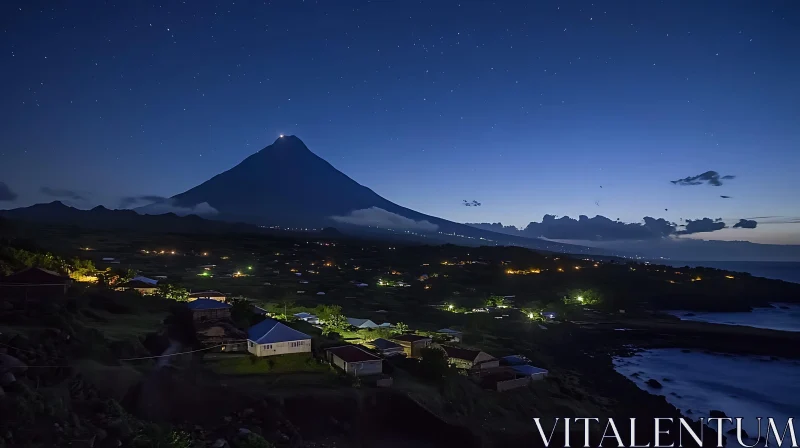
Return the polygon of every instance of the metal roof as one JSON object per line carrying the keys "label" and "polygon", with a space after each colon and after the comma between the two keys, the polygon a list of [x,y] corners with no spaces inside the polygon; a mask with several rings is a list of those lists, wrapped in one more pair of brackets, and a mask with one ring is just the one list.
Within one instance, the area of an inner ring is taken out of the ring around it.
{"label": "metal roof", "polygon": [[511,367],[512,369],[524,375],[530,376],[536,374],[542,373],[546,374],[549,372],[545,369],[538,368],[530,365],[516,365]]}
{"label": "metal roof", "polygon": [[311,336],[293,329],[282,323],[269,317],[260,323],[255,325],[248,330],[248,339],[260,344],[264,344],[304,340],[310,340]]}
{"label": "metal roof", "polygon": [[326,349],[327,350],[347,363],[355,363],[368,361],[381,360],[381,358],[358,347],[351,345],[343,346]]}

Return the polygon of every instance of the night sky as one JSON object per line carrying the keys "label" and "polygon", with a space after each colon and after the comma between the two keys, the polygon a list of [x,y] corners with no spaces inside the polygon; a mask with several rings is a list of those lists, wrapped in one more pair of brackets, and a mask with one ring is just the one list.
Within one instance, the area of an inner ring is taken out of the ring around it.
{"label": "night sky", "polygon": [[[273,142],[279,134],[296,134],[315,152],[349,176],[392,201],[424,213],[460,222],[497,222],[522,226],[547,214],[603,216],[635,223],[648,216],[672,220],[722,217],[728,223],[759,216],[757,229],[726,229],[701,236],[705,238],[800,244],[800,224],[786,224],[800,216],[800,56],[800,3],[788,1],[445,1],[186,1],[182,2],[5,0],[0,7],[0,179],[19,197],[0,206],[6,208],[59,199],[77,206],[118,206],[122,197],[136,195],[171,196],[199,184]],[[671,182],[711,170],[730,177],[719,184],[678,185]],[[465,207],[462,201],[479,201],[481,205]]]}

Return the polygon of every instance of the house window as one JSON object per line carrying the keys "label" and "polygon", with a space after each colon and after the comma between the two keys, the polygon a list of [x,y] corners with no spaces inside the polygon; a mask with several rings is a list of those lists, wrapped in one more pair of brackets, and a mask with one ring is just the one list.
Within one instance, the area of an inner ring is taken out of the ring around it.
{"label": "house window", "polygon": [[294,341],[296,342],[291,342],[290,345],[292,347],[297,347],[305,345],[305,341]]}
{"label": "house window", "polygon": [[253,343],[255,342],[249,341],[248,342],[248,346],[249,348],[253,348],[255,344]]}
{"label": "house window", "polygon": [[265,344],[261,346],[263,347],[262,348],[267,350],[271,350],[272,348],[272,344]]}

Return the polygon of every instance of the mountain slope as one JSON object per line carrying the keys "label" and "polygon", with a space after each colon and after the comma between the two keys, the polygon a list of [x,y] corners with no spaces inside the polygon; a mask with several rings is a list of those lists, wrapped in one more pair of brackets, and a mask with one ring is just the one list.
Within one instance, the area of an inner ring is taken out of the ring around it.
{"label": "mountain slope", "polygon": [[[310,151],[297,136],[285,136],[277,139],[273,144],[250,156],[234,167],[189,190],[172,197],[170,205],[182,209],[192,209],[202,204],[207,204],[218,212],[213,218],[228,221],[236,221],[268,226],[311,228],[335,227],[354,231],[358,228],[377,227],[398,231],[433,234],[446,234],[480,240],[487,240],[487,244],[519,245],[537,249],[577,253],[589,253],[585,247],[550,242],[542,240],[498,234],[426,215],[395,204],[356,182]],[[158,203],[136,209],[141,213],[157,213]]]}
{"label": "mountain slope", "polygon": [[191,207],[206,202],[219,211],[220,218],[241,220],[263,225],[279,225],[289,227],[331,225],[329,217],[375,206],[383,208],[396,208],[396,206],[337,170],[326,161],[311,152],[300,139],[294,136],[286,136],[278,139],[271,145],[250,156],[234,167],[187,191],[172,197],[176,207]]}

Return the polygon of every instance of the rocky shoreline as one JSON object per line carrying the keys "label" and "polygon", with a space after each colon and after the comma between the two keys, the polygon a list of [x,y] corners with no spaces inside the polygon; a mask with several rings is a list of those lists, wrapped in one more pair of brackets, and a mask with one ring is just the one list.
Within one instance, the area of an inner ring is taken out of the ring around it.
{"label": "rocky shoreline", "polygon": [[[761,356],[767,360],[800,359],[800,334],[796,333],[739,326],[660,319],[646,320],[629,320],[586,325],[573,331],[573,342],[585,347],[590,356],[570,361],[568,357],[562,357],[561,362],[581,373],[583,378],[599,393],[617,398],[614,407],[615,416],[621,418],[683,417],[696,420],[699,416],[677,408],[668,402],[664,396],[654,394],[642,389],[637,384],[615,370],[613,359],[617,357],[631,357],[644,350],[671,348],[688,351],[697,351],[724,356]],[[713,437],[707,435],[706,439],[711,440],[716,437],[715,430],[705,427]],[[656,391],[662,385],[654,383],[648,385]],[[651,440],[652,434],[643,434],[643,440]]]}

